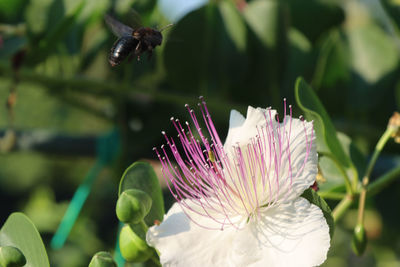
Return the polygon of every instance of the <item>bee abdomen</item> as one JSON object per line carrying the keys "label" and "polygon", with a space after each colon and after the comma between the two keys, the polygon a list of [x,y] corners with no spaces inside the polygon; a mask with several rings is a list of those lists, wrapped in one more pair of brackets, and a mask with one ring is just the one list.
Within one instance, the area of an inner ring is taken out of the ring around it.
{"label": "bee abdomen", "polygon": [[118,39],[114,44],[111,49],[109,57],[109,63],[113,66],[119,65],[135,48],[137,46],[138,40],[132,37],[127,35],[128,36],[123,36]]}

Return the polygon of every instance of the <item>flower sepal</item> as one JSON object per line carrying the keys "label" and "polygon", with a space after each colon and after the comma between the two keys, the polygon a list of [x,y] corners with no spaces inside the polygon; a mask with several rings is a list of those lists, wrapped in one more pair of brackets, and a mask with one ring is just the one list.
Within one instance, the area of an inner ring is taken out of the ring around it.
{"label": "flower sepal", "polygon": [[121,230],[119,240],[119,244],[122,256],[128,261],[135,262],[143,262],[149,259],[152,255],[155,250],[148,246],[146,242],[133,231],[129,225],[125,225]]}
{"label": "flower sepal", "polygon": [[0,266],[8,267],[15,266],[15,267],[24,266],[26,263],[26,259],[22,252],[17,248],[12,246],[4,246],[0,247]]}
{"label": "flower sepal", "polygon": [[367,237],[365,229],[363,224],[357,224],[354,230],[352,242],[352,247],[353,251],[357,256],[361,256],[364,252],[366,248],[367,242]]}
{"label": "flower sepal", "polygon": [[92,258],[91,262],[90,262],[88,267],[117,267],[117,265],[113,259],[112,256],[109,252],[101,251],[99,252],[97,252]]}
{"label": "flower sepal", "polygon": [[[138,198],[145,199],[146,203],[139,209],[144,213],[136,218],[137,214],[131,218],[130,212],[125,213],[126,211],[121,212],[121,221],[135,224],[139,222],[139,217],[143,216],[142,220],[149,226],[154,224],[154,221],[163,221],[164,212],[164,203],[161,188],[156,174],[150,164],[145,162],[135,162],[125,170],[121,178],[119,189],[119,198],[128,190],[134,189],[135,190],[139,190],[147,194],[149,198],[141,196]],[[127,196],[124,196],[125,200],[131,198]],[[133,218],[133,222],[129,220]]]}
{"label": "flower sepal", "polygon": [[128,223],[132,223],[136,224],[142,221],[149,212],[151,208],[152,204],[152,200],[149,195],[145,192],[141,190],[133,189],[128,189],[130,190],[123,191],[120,195],[117,202],[116,207],[116,214],[118,218],[121,222]]}

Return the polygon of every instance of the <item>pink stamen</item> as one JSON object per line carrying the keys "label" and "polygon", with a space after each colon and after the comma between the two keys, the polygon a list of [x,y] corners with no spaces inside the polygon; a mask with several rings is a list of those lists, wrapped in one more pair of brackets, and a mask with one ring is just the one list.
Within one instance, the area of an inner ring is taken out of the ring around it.
{"label": "pink stamen", "polygon": [[[159,149],[153,148],[161,163],[163,175],[173,196],[180,205],[185,213],[194,223],[208,229],[223,229],[227,224],[239,229],[241,223],[254,215],[259,218],[261,209],[267,209],[285,199],[290,192],[293,181],[300,175],[304,168],[311,150],[313,137],[313,129],[309,134],[304,121],[302,122],[306,139],[305,158],[299,170],[293,170],[290,146],[292,129],[292,108],[289,104],[289,115],[287,115],[286,100],[284,98],[284,116],[281,123],[276,113],[277,121],[270,107],[264,114],[265,123],[256,127],[257,135],[253,137],[245,144],[237,143],[231,147],[224,147],[214,125],[204,100],[200,98],[201,103],[198,105],[207,131],[203,132],[195,113],[189,106],[185,104],[200,140],[196,140],[189,123],[186,122],[186,131],[178,119],[170,118],[178,134],[179,143],[162,131],[166,144]],[[211,228],[198,222],[193,219],[192,213],[207,217],[221,226]],[[287,172],[281,173],[288,166]],[[177,145],[181,145],[182,149],[178,149]],[[172,157],[168,156],[171,152]]]}

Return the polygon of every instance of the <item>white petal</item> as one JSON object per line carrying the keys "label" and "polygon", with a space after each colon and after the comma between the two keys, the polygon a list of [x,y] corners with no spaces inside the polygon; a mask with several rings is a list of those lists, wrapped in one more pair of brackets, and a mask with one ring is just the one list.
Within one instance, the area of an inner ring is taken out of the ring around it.
{"label": "white petal", "polygon": [[245,120],[245,119],[241,113],[235,110],[231,110],[229,124],[229,129],[227,137],[225,143],[225,145],[230,147],[231,146],[233,145],[232,140],[233,139],[234,139],[237,134],[238,131],[243,124]]}
{"label": "white petal", "polygon": [[[148,244],[156,248],[160,253],[160,261],[163,266],[180,266],[184,267],[191,266],[235,266],[231,261],[232,257],[232,252],[231,245],[236,237],[235,232],[238,231],[231,227],[223,230],[210,230],[200,227],[188,218],[181,208],[179,204],[175,203],[164,217],[164,221],[158,226],[149,227],[146,238]],[[204,225],[205,220],[212,227],[216,226],[206,217],[196,215],[191,212],[191,218]]]}
{"label": "white petal", "polygon": [[[318,158],[316,148],[315,135],[313,131],[313,126],[311,122],[304,122],[298,119],[287,117],[279,123],[275,119],[277,111],[259,108],[254,108],[248,106],[247,116],[244,122],[242,116],[236,111],[232,112],[229,133],[224,148],[230,158],[233,159],[236,155],[232,146],[238,144],[242,148],[245,162],[252,161],[247,156],[247,145],[258,135],[262,137],[267,147],[264,154],[264,162],[269,170],[265,181],[257,183],[257,193],[252,196],[258,196],[261,203],[278,202],[290,202],[297,198],[316,181]],[[242,172],[237,173],[225,174],[229,183],[237,182],[244,178]],[[231,160],[230,164],[234,166],[236,160]],[[251,177],[250,173],[245,173],[245,176]],[[260,184],[267,184],[266,189]],[[269,129],[265,131],[265,126]],[[272,132],[275,137],[271,137]]]}
{"label": "white petal", "polygon": [[245,121],[245,119],[244,117],[241,113],[236,110],[231,110],[230,116],[229,127],[230,128],[236,128],[242,126]]}
{"label": "white petal", "polygon": [[[275,191],[272,195],[278,194],[278,200],[285,202],[290,202],[297,198],[315,182],[318,169],[318,155],[316,151],[316,146],[315,135],[313,132],[313,126],[311,122],[303,122],[298,119],[292,119],[291,132],[289,142],[289,150],[286,150],[287,144],[284,144],[282,159],[283,159],[279,174],[279,191],[277,187],[271,188]],[[285,130],[289,130],[289,120],[287,118]],[[283,122],[280,127],[284,127]],[[307,145],[309,150],[307,155]]]}
{"label": "white petal", "polygon": [[[208,266],[212,267],[223,266],[241,267],[246,266],[266,266],[273,267],[300,266],[304,267],[320,265],[325,261],[330,244],[329,228],[320,208],[299,197],[295,202],[271,208],[261,212],[256,221],[252,219],[241,231],[233,228],[226,228],[222,231],[218,230],[207,230],[198,226],[189,219],[182,211],[179,204],[174,204],[169,211],[161,225],[151,227],[147,234],[147,242],[161,252],[160,259],[163,266]],[[202,223],[209,218],[199,216],[194,218],[197,222]]]}
{"label": "white petal", "polygon": [[[257,126],[259,127],[266,124],[265,113],[269,119],[269,114],[270,113],[266,114],[267,110],[260,108],[254,108],[249,105],[247,112],[246,119],[240,113],[235,110],[232,110],[231,113],[229,131],[224,146],[225,150],[230,150],[231,146],[236,145],[236,143],[247,144],[251,138],[257,136]],[[274,118],[276,111],[271,109],[271,117]]]}
{"label": "white petal", "polygon": [[321,265],[326,259],[330,243],[329,228],[320,208],[310,203],[305,198],[300,198],[289,204],[281,205],[260,213],[261,217],[256,220],[251,220],[249,226],[239,233],[234,246],[234,261],[237,266],[300,266],[304,267]]}

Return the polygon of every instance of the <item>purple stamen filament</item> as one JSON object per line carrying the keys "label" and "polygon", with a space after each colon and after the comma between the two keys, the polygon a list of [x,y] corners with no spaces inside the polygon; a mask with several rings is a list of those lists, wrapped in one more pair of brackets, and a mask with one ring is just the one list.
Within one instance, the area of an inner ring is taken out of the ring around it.
{"label": "purple stamen filament", "polygon": [[[260,214],[260,209],[267,209],[284,200],[291,191],[293,180],[300,175],[303,170],[312,146],[313,130],[309,134],[303,120],[304,133],[306,137],[306,154],[301,166],[293,171],[290,146],[292,125],[292,107],[289,105],[289,115],[286,114],[286,100],[284,100],[284,117],[282,122],[276,120],[270,107],[264,114],[265,124],[257,126],[257,135],[248,140],[247,144],[237,143],[231,147],[224,147],[215,128],[205,102],[201,99],[200,109],[209,137],[208,139],[203,133],[194,111],[187,104],[186,107],[193,122],[200,140],[196,139],[188,123],[186,123],[187,129],[185,130],[178,119],[170,118],[178,133],[178,138],[183,151],[179,152],[174,139],[169,137],[162,131],[167,145],[161,146],[161,151],[154,149],[162,165],[162,171],[170,191],[188,217],[195,223],[207,229],[223,229],[226,224],[239,229],[242,223],[247,221],[251,218],[257,218]],[[219,224],[218,228],[200,224],[189,215],[192,213],[205,216]],[[167,146],[173,155],[174,163],[168,155],[166,148]]]}

